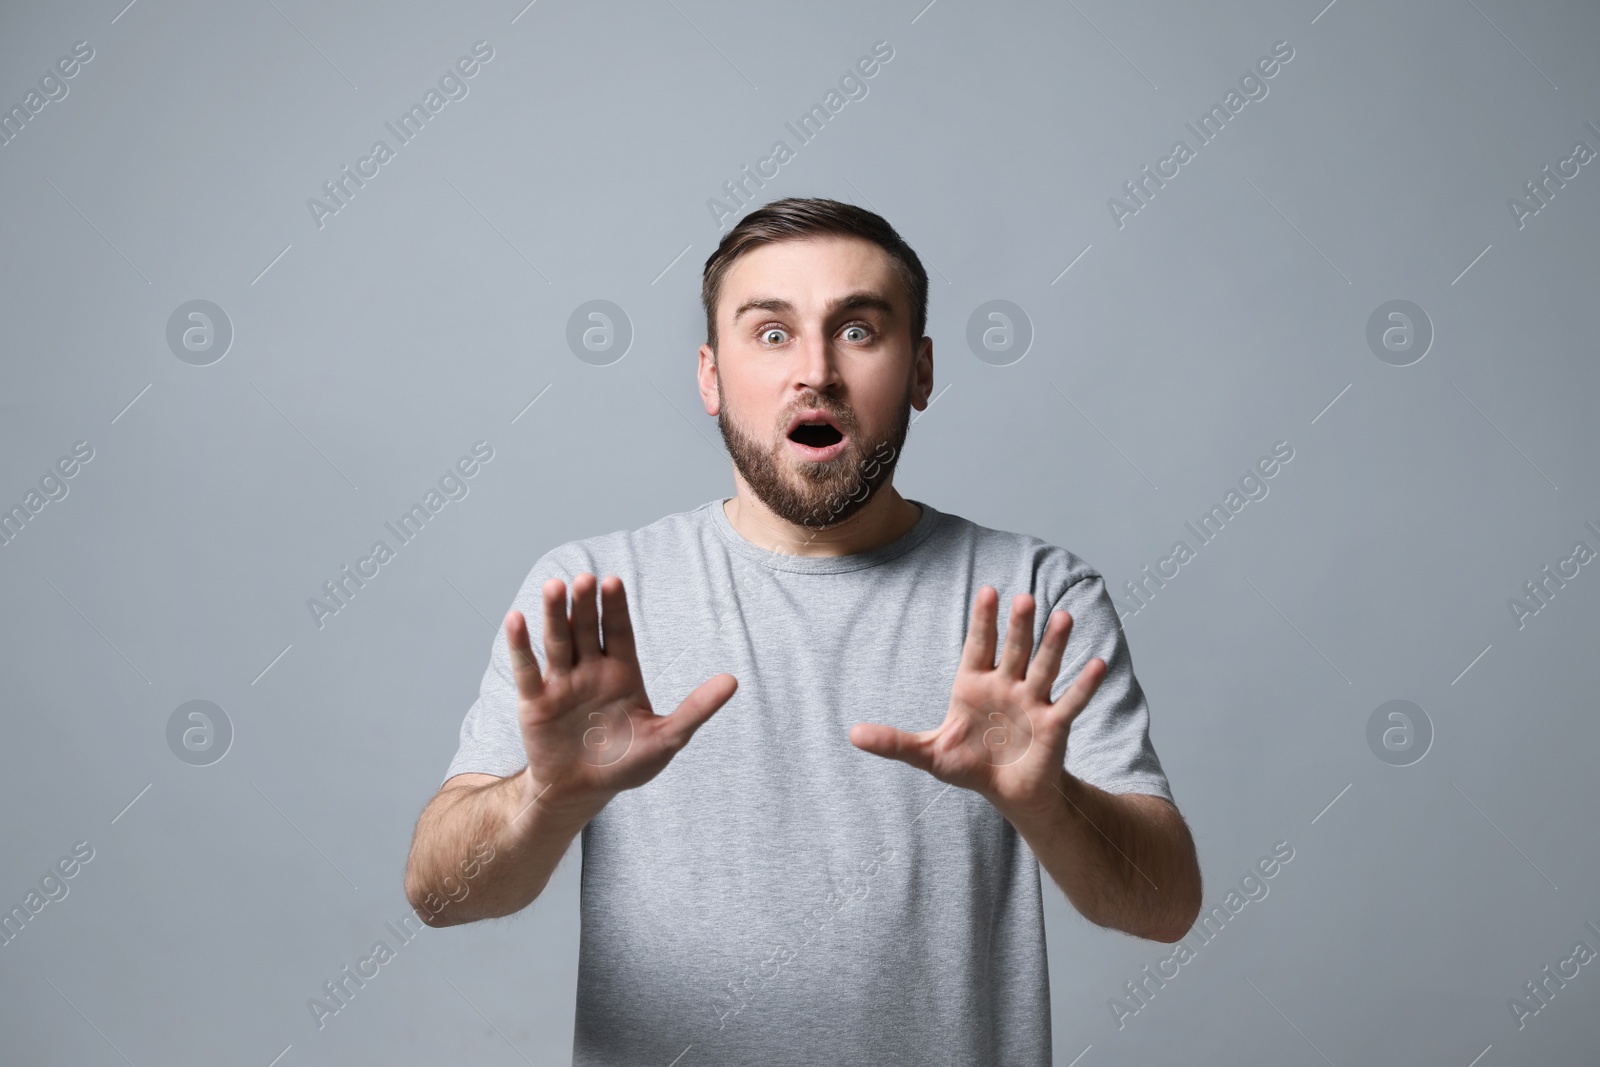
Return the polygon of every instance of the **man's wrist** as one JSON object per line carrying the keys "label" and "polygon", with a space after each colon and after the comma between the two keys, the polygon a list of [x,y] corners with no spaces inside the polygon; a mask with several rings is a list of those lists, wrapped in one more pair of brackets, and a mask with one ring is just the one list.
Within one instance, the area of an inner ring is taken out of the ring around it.
{"label": "man's wrist", "polygon": [[1069,801],[1080,806],[1082,783],[1061,767],[1043,784],[1026,796],[1005,800],[990,799],[1000,811],[1019,831],[1024,833],[1058,824],[1064,815],[1069,814]]}
{"label": "man's wrist", "polygon": [[558,792],[549,786],[538,782],[531,774],[531,768],[525,766],[522,772],[516,776],[516,786],[510,792],[509,800],[513,806],[506,823],[514,832],[526,833],[536,825],[575,833],[595,817],[609,800],[609,796],[577,797]]}

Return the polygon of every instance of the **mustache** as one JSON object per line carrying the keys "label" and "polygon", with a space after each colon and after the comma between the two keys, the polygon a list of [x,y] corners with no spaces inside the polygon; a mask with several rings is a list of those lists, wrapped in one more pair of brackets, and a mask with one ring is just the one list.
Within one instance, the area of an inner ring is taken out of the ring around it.
{"label": "mustache", "polygon": [[847,407],[837,402],[814,396],[809,399],[793,406],[778,422],[778,431],[780,435],[785,431],[791,419],[800,412],[810,410],[817,410],[827,413],[837,421],[840,428],[853,435],[857,429],[853,412]]}

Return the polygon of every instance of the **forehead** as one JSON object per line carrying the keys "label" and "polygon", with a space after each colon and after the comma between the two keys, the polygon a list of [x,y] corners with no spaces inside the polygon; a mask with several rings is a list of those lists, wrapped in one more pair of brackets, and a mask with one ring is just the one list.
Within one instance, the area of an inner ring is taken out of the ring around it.
{"label": "forehead", "polygon": [[718,300],[718,314],[727,321],[746,300],[770,298],[786,300],[802,312],[819,311],[841,294],[862,290],[880,292],[901,309],[908,298],[899,282],[891,256],[874,242],[853,236],[825,236],[765,243],[738,257],[725,276]]}

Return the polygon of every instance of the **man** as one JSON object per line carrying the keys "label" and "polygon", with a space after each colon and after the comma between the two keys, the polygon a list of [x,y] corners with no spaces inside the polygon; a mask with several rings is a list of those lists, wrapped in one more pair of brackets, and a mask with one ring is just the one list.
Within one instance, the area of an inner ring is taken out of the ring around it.
{"label": "man", "polygon": [[[913,407],[925,410],[933,387],[931,339],[925,337],[927,276],[915,254],[879,215],[835,201],[786,198],[751,213],[726,235],[706,263],[702,289],[709,341],[699,349],[699,390],[733,458],[736,494],[642,527],[567,543],[541,556],[514,599],[442,788],[420,817],[405,879],[409,899],[441,926],[515,913],[537,897],[574,837],[582,832],[581,931],[574,1065],[1050,1064],[1051,1036],[1039,865],[1090,921],[1154,940],[1177,942],[1200,910],[1200,877],[1192,841],[1148,736],[1148,710],[1102,577],[1076,555],[1032,537],[989,529],[897,494],[891,483]],[[998,615],[1000,590],[1013,595],[1002,637]],[[542,641],[531,640],[528,616],[542,619]]]}

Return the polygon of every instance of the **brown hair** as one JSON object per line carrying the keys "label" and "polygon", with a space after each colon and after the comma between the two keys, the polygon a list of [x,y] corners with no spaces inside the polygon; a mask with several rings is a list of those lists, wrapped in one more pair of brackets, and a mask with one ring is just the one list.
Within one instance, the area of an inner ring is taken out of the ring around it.
{"label": "brown hair", "polygon": [[925,335],[929,278],[918,257],[884,218],[864,208],[830,199],[789,197],[771,202],[745,215],[723,238],[703,266],[702,299],[706,317],[707,342],[715,352],[717,344],[716,306],[724,277],[741,255],[762,244],[825,235],[857,236],[879,245],[892,258],[895,270],[909,297],[911,315],[910,330],[914,346]]}

